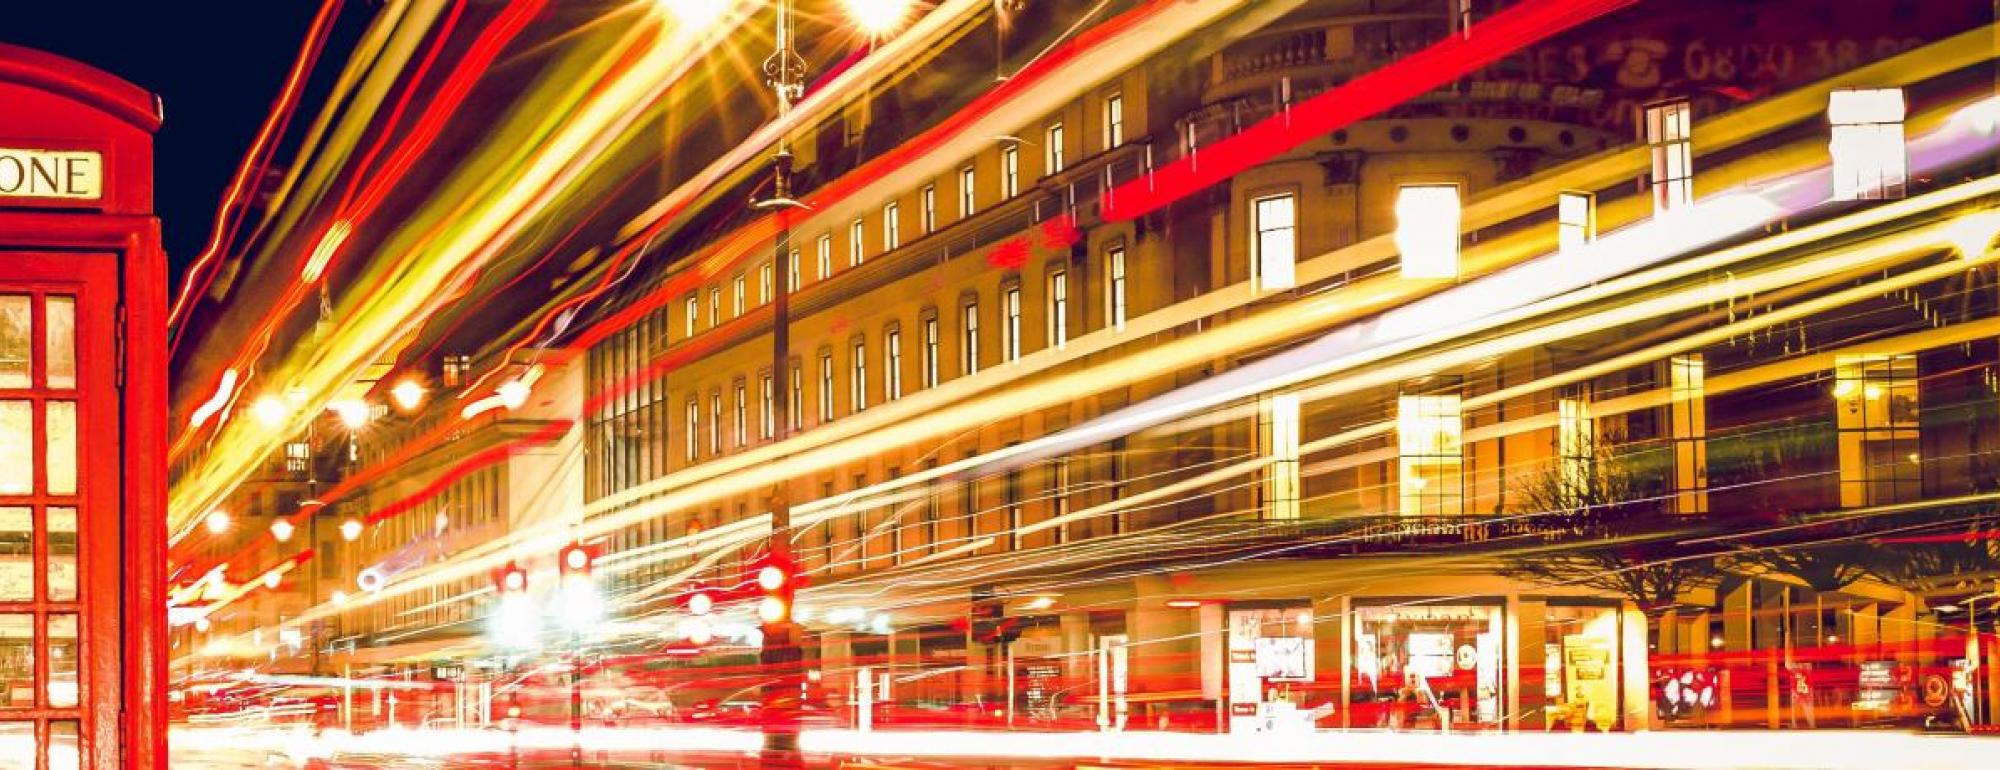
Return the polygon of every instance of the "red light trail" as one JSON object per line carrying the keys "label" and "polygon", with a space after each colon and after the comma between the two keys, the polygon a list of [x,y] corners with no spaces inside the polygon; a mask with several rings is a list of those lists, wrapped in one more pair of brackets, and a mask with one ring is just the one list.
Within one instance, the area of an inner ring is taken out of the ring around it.
{"label": "red light trail", "polygon": [[1198,190],[1214,185],[1307,141],[1382,112],[1448,82],[1470,74],[1529,45],[1635,2],[1631,0],[1529,0],[1505,9],[1472,26],[1465,36],[1448,38],[1295,105],[1236,134],[1157,170],[1153,175],[1121,184],[1109,194],[1103,215],[1108,222],[1126,221],[1144,216]]}

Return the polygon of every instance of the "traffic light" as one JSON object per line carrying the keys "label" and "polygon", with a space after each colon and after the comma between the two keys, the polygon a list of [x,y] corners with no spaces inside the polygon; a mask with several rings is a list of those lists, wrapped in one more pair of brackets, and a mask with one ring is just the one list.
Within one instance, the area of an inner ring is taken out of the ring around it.
{"label": "traffic light", "polygon": [[706,616],[713,610],[716,598],[712,589],[700,584],[696,584],[682,594],[680,598],[682,604],[689,613],[696,616]]}
{"label": "traffic light", "polygon": [[758,568],[756,574],[756,583],[761,593],[761,598],[758,605],[758,618],[766,624],[777,624],[790,621],[794,596],[798,581],[798,575],[792,564],[787,561],[768,557]]}
{"label": "traffic light", "polygon": [[594,549],[581,543],[572,543],[562,549],[559,555],[560,570],[563,577],[589,577],[596,555]]}
{"label": "traffic light", "polygon": [[517,595],[525,592],[528,584],[528,571],[514,562],[510,562],[492,573],[496,589],[502,596]]}

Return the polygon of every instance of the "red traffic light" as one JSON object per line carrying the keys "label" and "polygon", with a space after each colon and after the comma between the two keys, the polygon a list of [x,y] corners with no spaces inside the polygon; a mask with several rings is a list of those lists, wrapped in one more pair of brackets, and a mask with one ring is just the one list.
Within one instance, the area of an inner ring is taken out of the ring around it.
{"label": "red traffic light", "polygon": [[562,574],[566,576],[581,576],[590,574],[596,555],[595,551],[590,547],[579,543],[567,546],[559,552],[559,563]]}
{"label": "red traffic light", "polygon": [[757,609],[759,619],[768,624],[782,623],[788,621],[791,615],[795,587],[799,583],[797,573],[790,562],[773,557],[764,560],[755,572],[755,582],[763,594]]}
{"label": "red traffic light", "polygon": [[526,570],[517,564],[511,562],[493,573],[493,579],[497,590],[503,595],[520,593],[526,591],[528,580],[528,574]]}
{"label": "red traffic light", "polygon": [[703,616],[708,614],[713,610],[715,598],[708,589],[699,587],[683,595],[683,603],[690,613],[697,616]]}

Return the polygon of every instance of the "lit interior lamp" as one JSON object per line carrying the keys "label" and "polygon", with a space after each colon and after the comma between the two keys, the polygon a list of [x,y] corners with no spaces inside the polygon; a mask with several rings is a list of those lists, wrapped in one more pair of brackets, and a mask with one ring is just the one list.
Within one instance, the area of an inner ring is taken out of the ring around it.
{"label": "lit interior lamp", "polygon": [[412,411],[420,405],[425,395],[425,389],[421,383],[414,379],[405,379],[400,381],[391,389],[390,394],[395,404],[404,411]]}
{"label": "lit interior lamp", "polygon": [[1406,185],[1400,188],[1395,207],[1397,222],[1394,238],[1400,253],[1401,277],[1416,279],[1455,279],[1459,273],[1461,206],[1457,184]]}

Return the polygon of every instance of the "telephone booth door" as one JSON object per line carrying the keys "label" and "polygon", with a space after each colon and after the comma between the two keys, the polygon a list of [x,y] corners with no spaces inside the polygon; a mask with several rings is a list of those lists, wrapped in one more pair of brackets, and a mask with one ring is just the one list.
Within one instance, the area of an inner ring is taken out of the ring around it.
{"label": "telephone booth door", "polygon": [[108,766],[118,744],[117,706],[120,683],[118,552],[119,543],[118,414],[112,351],[116,278],[111,255],[53,255],[0,251],[0,688],[0,770],[42,770]]}

